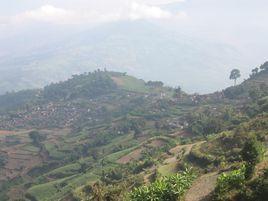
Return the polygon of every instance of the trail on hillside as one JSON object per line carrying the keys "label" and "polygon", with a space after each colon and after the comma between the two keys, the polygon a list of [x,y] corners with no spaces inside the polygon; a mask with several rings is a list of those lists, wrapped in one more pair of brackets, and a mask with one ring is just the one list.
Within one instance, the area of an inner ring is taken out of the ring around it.
{"label": "trail on hillside", "polygon": [[164,164],[167,164],[172,163],[178,161],[179,161],[184,157],[188,155],[189,155],[190,151],[192,150],[193,146],[198,146],[205,142],[206,141],[200,141],[202,142],[192,143],[194,144],[179,145],[169,150],[169,152],[173,154],[174,156],[170,158],[167,158],[164,162]]}
{"label": "trail on hillside", "polygon": [[215,188],[218,175],[218,172],[214,172],[212,173],[206,174],[200,177],[194,182],[192,186],[186,194],[185,201],[204,201],[208,200],[209,195],[213,192],[214,188]]}

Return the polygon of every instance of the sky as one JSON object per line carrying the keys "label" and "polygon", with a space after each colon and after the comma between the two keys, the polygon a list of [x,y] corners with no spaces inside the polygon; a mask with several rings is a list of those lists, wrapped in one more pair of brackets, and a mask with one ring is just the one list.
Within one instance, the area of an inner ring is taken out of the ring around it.
{"label": "sky", "polygon": [[[23,24],[34,22],[34,21],[58,24],[90,24],[121,20],[155,19],[165,19],[173,17],[183,16],[183,12],[172,13],[159,7],[162,4],[175,2],[170,0],[97,0],[43,0],[9,0],[11,1],[0,0],[0,25],[5,26],[11,25],[16,26]],[[178,0],[182,2],[184,0]]]}
{"label": "sky", "polygon": [[[268,18],[268,0],[170,0],[7,0],[0,0],[0,36],[8,33],[7,29],[16,29],[28,27],[34,23],[73,26],[90,26],[98,24],[123,20],[153,20],[167,23],[172,23],[172,26],[177,26],[182,30],[196,32],[201,36],[211,37],[221,39],[233,44],[251,44],[256,42],[261,44],[268,32],[268,28],[267,24]],[[171,10],[167,9],[162,5],[173,3],[179,3]]]}
{"label": "sky", "polygon": [[[220,41],[243,48],[252,48],[253,51],[261,50],[262,52],[266,51],[267,43],[266,37],[268,34],[268,28],[267,24],[268,18],[268,0],[0,0],[0,38],[4,38],[8,36],[13,32],[18,32],[22,29],[31,29],[31,24],[62,26],[74,26],[75,28],[84,27],[123,20],[152,20],[166,24],[168,26],[175,27],[182,32],[198,35],[200,38],[205,37]],[[177,3],[171,10],[164,6],[172,3]]]}

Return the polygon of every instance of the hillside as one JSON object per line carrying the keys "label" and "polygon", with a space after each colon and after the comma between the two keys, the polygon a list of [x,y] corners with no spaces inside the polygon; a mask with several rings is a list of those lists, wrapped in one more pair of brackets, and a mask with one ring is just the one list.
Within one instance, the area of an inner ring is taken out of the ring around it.
{"label": "hillside", "polygon": [[[63,82],[51,84],[42,89],[17,92],[0,96],[0,200],[52,201],[57,200],[67,201],[86,200],[129,200],[133,201],[150,200],[149,197],[162,196],[162,200],[181,200],[185,197],[187,201],[208,199],[221,200],[260,200],[267,187],[265,182],[267,178],[263,172],[267,167],[268,104],[267,69],[265,68],[241,84],[222,91],[207,95],[187,94],[179,89],[165,87],[162,82],[154,81],[146,82],[126,74],[100,70],[75,76]],[[244,151],[248,147],[253,149],[254,154],[248,158]],[[236,186],[228,180],[240,183],[241,189]],[[244,174],[243,163],[247,171],[252,170],[250,176],[248,172]],[[248,191],[246,195],[242,190]]]}
{"label": "hillside", "polygon": [[233,87],[227,88],[225,91],[224,89],[226,96],[228,96],[230,98],[243,98],[249,97],[258,99],[259,97],[257,96],[263,96],[263,94],[259,94],[263,92],[261,91],[266,91],[266,90],[268,83],[268,78],[267,80],[268,75],[267,66],[268,66],[267,62],[260,66],[260,69],[266,69],[259,72],[258,71],[259,68],[257,68],[257,73],[253,71],[256,70],[254,69],[253,69],[249,79],[245,80],[241,85]]}

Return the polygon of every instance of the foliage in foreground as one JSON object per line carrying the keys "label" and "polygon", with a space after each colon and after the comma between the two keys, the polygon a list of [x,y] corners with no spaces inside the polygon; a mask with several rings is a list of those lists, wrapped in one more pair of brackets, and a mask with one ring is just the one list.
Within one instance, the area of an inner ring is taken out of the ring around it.
{"label": "foliage in foreground", "polygon": [[214,196],[214,200],[218,201],[222,201],[226,200],[226,194],[230,191],[234,189],[240,189],[244,184],[246,180],[245,177],[245,166],[243,166],[240,169],[232,171],[228,173],[224,173],[219,176],[217,181],[217,185],[215,189]]}
{"label": "foliage in foreground", "polygon": [[238,198],[240,199],[238,200],[251,201],[262,201],[267,199],[268,195],[268,169],[265,169],[263,175],[255,179],[247,185],[245,191],[240,194]]}
{"label": "foliage in foreground", "polygon": [[218,178],[217,187],[216,187],[213,200],[218,201],[238,200],[241,201],[262,201],[267,200],[268,192],[268,169],[263,170],[263,173],[259,175],[255,179],[251,180],[247,180],[245,176],[246,167],[244,165],[244,167],[238,170],[233,171],[227,174],[223,174]]}
{"label": "foliage in foreground", "polygon": [[187,170],[183,172],[172,176],[162,178],[147,186],[143,186],[138,188],[135,188],[130,194],[130,200],[133,201],[150,201],[154,200],[163,201],[167,200],[172,201],[180,200],[186,191],[188,189],[189,189],[193,181],[196,177],[196,175],[191,171],[193,170]]}

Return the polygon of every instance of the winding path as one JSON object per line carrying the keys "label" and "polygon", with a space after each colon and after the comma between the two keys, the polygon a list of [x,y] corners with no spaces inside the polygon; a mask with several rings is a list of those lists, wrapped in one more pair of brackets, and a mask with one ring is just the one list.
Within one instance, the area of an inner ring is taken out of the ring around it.
{"label": "winding path", "polygon": [[217,178],[218,176],[218,172],[215,172],[211,173],[203,175],[196,180],[193,184],[192,186],[186,194],[185,199],[185,201],[206,201],[209,196],[213,191],[216,185]]}

